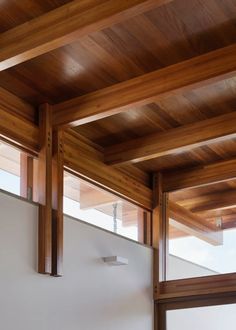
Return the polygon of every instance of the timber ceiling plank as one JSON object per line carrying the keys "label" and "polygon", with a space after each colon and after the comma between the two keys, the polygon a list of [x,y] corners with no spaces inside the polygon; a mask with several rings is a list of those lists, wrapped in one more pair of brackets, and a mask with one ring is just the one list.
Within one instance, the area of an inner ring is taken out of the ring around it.
{"label": "timber ceiling plank", "polygon": [[178,171],[167,172],[163,177],[163,183],[164,191],[168,192],[175,191],[188,188],[199,187],[219,182],[224,182],[228,180],[234,179],[236,176],[236,158],[228,160],[218,162],[202,166],[196,167]]}
{"label": "timber ceiling plank", "polygon": [[236,44],[223,48],[191,59],[132,79],[95,92],[54,105],[53,117],[55,126],[77,126],[116,114],[127,110],[131,107],[145,105],[171,95],[196,88],[211,83],[235,76],[236,68]]}
{"label": "timber ceiling plank", "polygon": [[119,0],[115,1],[111,0],[77,0],[68,3],[47,13],[33,19],[23,24],[5,32],[0,35],[0,71],[1,71],[38,56],[71,43],[81,37],[89,34],[93,32],[98,31],[144,12],[172,1],[174,0],[131,0],[127,1]]}
{"label": "timber ceiling plank", "polygon": [[170,155],[188,150],[214,142],[235,137],[236,131],[236,112],[231,113],[197,122],[192,124],[186,125],[159,133],[149,135],[123,143],[115,145],[105,149],[105,160],[107,164],[117,164],[129,162],[140,162],[144,160],[160,157],[164,155]]}

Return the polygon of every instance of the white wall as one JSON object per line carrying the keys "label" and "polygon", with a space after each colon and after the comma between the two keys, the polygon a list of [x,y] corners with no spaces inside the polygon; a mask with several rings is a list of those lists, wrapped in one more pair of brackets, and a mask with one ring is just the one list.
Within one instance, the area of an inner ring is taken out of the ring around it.
{"label": "white wall", "polygon": [[[151,286],[152,278],[152,251],[148,248],[69,218],[65,216],[65,245],[64,276],[60,278],[53,278],[36,273],[37,239],[37,206],[29,204],[13,197],[0,193],[0,311],[0,330],[126,330],[151,330],[153,326],[152,310],[153,311]],[[108,267],[100,258],[110,255],[120,255],[129,259],[129,265],[120,267]]]}

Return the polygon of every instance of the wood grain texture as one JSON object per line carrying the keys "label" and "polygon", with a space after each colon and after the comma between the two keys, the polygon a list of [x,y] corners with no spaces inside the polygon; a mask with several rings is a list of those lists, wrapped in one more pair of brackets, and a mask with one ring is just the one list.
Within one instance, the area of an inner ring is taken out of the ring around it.
{"label": "wood grain texture", "polygon": [[162,180],[162,173],[157,173],[153,175],[153,198],[152,221],[152,236],[153,258],[153,296],[155,300],[160,293],[160,282],[165,281],[166,277],[167,251],[167,237],[168,229],[167,231],[168,221],[168,194],[163,193]]}
{"label": "wood grain texture", "polygon": [[63,252],[64,230],[63,222],[64,220],[63,214],[64,178],[64,131],[54,131],[52,137],[52,142],[53,146],[52,151],[52,183],[51,181],[52,189],[52,252],[52,266],[51,275],[57,277],[63,275]]}
{"label": "wood grain texture", "polygon": [[190,279],[178,280],[169,281],[161,283],[161,293],[158,298],[161,299],[167,299],[181,297],[186,297],[204,295],[218,294],[230,292],[236,292],[236,274],[235,273],[231,274],[225,274],[194,278]]}
{"label": "wood grain texture", "polygon": [[179,204],[195,213],[200,213],[207,214],[207,211],[224,210],[234,208],[236,207],[236,191],[232,189],[233,190],[229,189],[230,190],[218,191],[216,192],[203,195],[200,195],[194,198],[187,198],[183,201],[180,201]]}
{"label": "wood grain texture", "polygon": [[79,138],[65,132],[65,146],[64,165],[67,170],[77,173],[82,177],[85,178],[91,182],[97,184],[111,192],[136,204],[149,210],[151,209],[151,189],[145,186],[123,173],[104,164],[101,160],[101,154],[97,151],[83,143]]}
{"label": "wood grain texture", "polygon": [[53,109],[53,118],[55,126],[77,126],[125,111],[130,107],[144,105],[172,94],[195,88],[202,85],[221,80],[228,77],[234,77],[236,69],[235,59],[236,57],[236,45],[232,45],[174,65],[160,70],[155,71],[139,77],[96,92],[55,105]]}
{"label": "wood grain texture", "polygon": [[30,201],[34,200],[33,199],[33,192],[34,186],[33,188],[34,182],[33,178],[34,174],[33,163],[33,158],[25,153],[21,153],[20,156],[20,196],[27,199]]}
{"label": "wood grain texture", "polygon": [[39,206],[38,229],[38,272],[44,274],[51,274],[52,270],[52,119],[50,106],[47,104],[45,104],[40,107],[39,112],[40,146],[38,170],[38,198]]}
{"label": "wood grain texture", "polygon": [[36,109],[31,105],[13,94],[2,88],[0,88],[0,108],[5,110],[10,113],[22,116],[25,119],[32,122],[36,122]]}
{"label": "wood grain texture", "polygon": [[223,182],[235,178],[236,174],[236,162],[235,158],[230,160],[218,162],[204,166],[193,168],[188,169],[180,171],[177,171],[164,175],[163,181],[164,191],[175,191],[180,189],[184,189],[192,187],[197,187],[206,185],[218,182]]}
{"label": "wood grain texture", "polygon": [[87,0],[77,1],[75,0],[56,9],[10,30],[5,32],[0,35],[0,71],[1,71],[45,53],[73,42],[79,38],[95,31],[101,30],[109,26],[156,7],[172,1],[173,0],[131,0],[127,1],[119,0],[115,2],[110,0]]}
{"label": "wood grain texture", "polygon": [[[19,96],[37,106],[45,102],[53,104],[106,87],[185,60],[231,44],[236,41],[234,20],[236,10],[232,0],[213,0],[205,2],[198,0],[191,0],[186,3],[182,1],[175,1],[123,22],[101,31],[93,33],[68,46],[58,49],[0,73],[0,85]],[[25,0],[17,1],[9,0],[0,3],[1,18],[0,27],[1,32],[6,31],[58,7],[70,1],[63,0],[39,0],[32,2]],[[213,97],[209,98],[204,102],[201,95],[197,93],[196,97],[190,97],[193,105],[198,103],[202,111],[210,113],[214,112]],[[226,111],[227,103],[217,105],[222,111]],[[180,108],[187,106],[183,96]],[[193,118],[194,112],[190,102],[190,113]],[[214,91],[219,95],[219,89]]]}
{"label": "wood grain texture", "polygon": [[185,232],[198,238],[206,242],[215,246],[219,246],[223,244],[223,232],[218,228],[214,225],[209,223],[203,218],[195,214],[181,206],[176,203],[169,201],[169,205],[170,225],[176,228],[181,231]]}
{"label": "wood grain texture", "polygon": [[156,158],[166,155],[170,155],[189,150],[193,148],[226,139],[234,138],[236,135],[236,112],[227,114],[176,128],[159,133],[149,135],[110,147],[105,149],[105,162],[108,164],[112,164],[125,163],[130,161],[134,162],[138,162],[149,159]]}
{"label": "wood grain texture", "polygon": [[[181,1],[175,1],[106,29],[91,34],[74,43],[53,51],[0,73],[0,85],[36,106],[45,102],[52,104],[60,102],[98,90],[186,60],[232,44],[236,42],[235,26],[234,22],[236,10],[232,0],[213,0],[205,2],[198,0],[192,0],[185,3]],[[150,104],[140,107],[131,107],[128,111],[88,124],[81,126],[77,129],[79,133],[100,146],[107,147],[151,134],[156,133],[230,112],[235,109],[236,101],[235,77],[195,89],[172,95]],[[179,153],[145,161],[137,164],[138,168],[148,173],[170,169],[176,169],[202,165],[228,159],[236,156],[236,141],[232,139],[197,148]],[[68,2],[64,0],[40,0],[29,4],[28,0],[17,2],[10,0],[0,4],[1,15],[0,30],[4,32]]]}
{"label": "wood grain texture", "polygon": [[34,108],[14,95],[0,88],[0,136],[10,141],[15,141],[16,144],[24,148],[31,153],[35,153],[39,147],[38,142],[39,138],[38,131],[38,127],[33,123],[33,119],[35,114]]}

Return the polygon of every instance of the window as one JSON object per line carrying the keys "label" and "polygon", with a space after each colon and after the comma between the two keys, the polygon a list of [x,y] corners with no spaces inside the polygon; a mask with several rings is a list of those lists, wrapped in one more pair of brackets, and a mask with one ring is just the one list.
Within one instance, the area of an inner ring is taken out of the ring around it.
{"label": "window", "polygon": [[64,177],[64,213],[84,221],[121,235],[137,241],[143,242],[143,231],[144,215],[145,211],[115,195],[108,192],[96,186],[65,172]]}
{"label": "window", "polygon": [[16,149],[1,141],[0,142],[0,189],[2,189],[20,196],[20,156],[21,152]]}
{"label": "window", "polygon": [[224,191],[217,191],[217,186],[212,185],[209,193],[209,187],[170,194],[170,203],[168,232],[168,245],[167,280],[190,278],[212,275],[232,273],[236,272],[236,215],[234,207],[226,207],[226,205],[233,205],[231,199],[236,193],[233,189]]}
{"label": "window", "polygon": [[201,307],[186,309],[175,310],[167,311],[167,330],[197,330],[201,329],[205,330],[231,330],[235,329],[236,315],[236,304],[230,304],[228,305],[224,305],[205,307]]}

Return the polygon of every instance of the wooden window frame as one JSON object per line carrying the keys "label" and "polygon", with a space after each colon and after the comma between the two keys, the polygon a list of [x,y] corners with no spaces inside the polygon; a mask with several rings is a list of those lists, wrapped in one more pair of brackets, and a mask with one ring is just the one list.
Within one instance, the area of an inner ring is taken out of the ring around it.
{"label": "wooden window frame", "polygon": [[[168,194],[163,183],[163,176],[159,173],[154,175],[153,182],[153,210],[152,214],[153,218],[152,229],[154,233],[153,238],[154,259],[153,278],[154,302],[155,306],[154,311],[154,330],[166,330],[166,313],[168,310],[198,307],[236,303],[236,273],[223,274],[200,277],[181,279],[167,281],[166,278],[168,250]],[[211,183],[215,183],[213,179]],[[155,232],[157,233],[155,239]]]}
{"label": "wooden window frame", "polygon": [[196,297],[187,297],[174,298],[166,300],[166,299],[155,302],[155,306],[154,311],[155,317],[154,330],[167,330],[167,311],[185,309],[189,309],[201,307],[218,306],[226,305],[231,304],[236,304],[236,293],[230,293],[213,294],[196,296]]}

